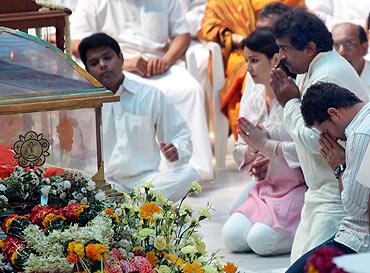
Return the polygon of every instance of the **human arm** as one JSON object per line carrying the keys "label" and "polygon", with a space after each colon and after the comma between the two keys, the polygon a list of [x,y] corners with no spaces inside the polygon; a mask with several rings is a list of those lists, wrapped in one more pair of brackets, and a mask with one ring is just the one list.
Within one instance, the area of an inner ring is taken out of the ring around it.
{"label": "human arm", "polygon": [[367,149],[363,149],[366,147],[370,141],[370,136],[365,134],[356,133],[347,140],[346,147],[346,169],[342,175],[341,178],[343,189],[341,193],[341,196],[344,207],[348,214],[356,217],[368,212],[368,204],[370,192],[370,188],[364,186],[358,182],[356,178],[363,158]]}
{"label": "human arm", "polygon": [[[192,149],[191,132],[185,121],[175,108],[172,103],[168,101],[167,97],[159,91],[160,92],[156,97],[157,103],[156,101],[155,115],[157,116],[156,129],[157,140],[158,140],[162,152],[165,156],[170,167],[178,165],[187,163],[189,161],[192,154]],[[171,160],[176,158],[175,153],[173,159],[170,155],[166,156],[165,149],[164,145],[160,143],[167,144],[169,149],[171,144],[176,148],[177,156],[177,160]]]}
{"label": "human arm", "polygon": [[86,37],[91,35],[94,33],[98,32],[97,20],[96,15],[96,8],[94,4],[89,0],[79,0],[76,8],[75,12],[71,18],[71,29],[72,51],[73,55],[79,58],[78,46],[81,40]]}

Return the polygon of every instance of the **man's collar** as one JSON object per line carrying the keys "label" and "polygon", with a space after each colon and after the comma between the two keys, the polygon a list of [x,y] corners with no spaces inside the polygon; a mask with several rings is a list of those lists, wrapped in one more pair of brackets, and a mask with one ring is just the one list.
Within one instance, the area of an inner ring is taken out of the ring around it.
{"label": "man's collar", "polygon": [[134,81],[130,80],[126,77],[125,76],[123,82],[120,86],[116,93],[117,96],[127,95],[132,94],[130,95],[135,95],[137,91],[137,89]]}
{"label": "man's collar", "polygon": [[368,104],[364,104],[362,108],[359,110],[355,116],[347,126],[345,129],[345,134],[348,139],[348,136],[352,134],[352,133],[356,128],[358,125],[356,127],[357,122],[356,122],[357,120],[362,118],[362,116],[366,114],[367,115],[368,110],[370,106],[370,103],[366,103]]}

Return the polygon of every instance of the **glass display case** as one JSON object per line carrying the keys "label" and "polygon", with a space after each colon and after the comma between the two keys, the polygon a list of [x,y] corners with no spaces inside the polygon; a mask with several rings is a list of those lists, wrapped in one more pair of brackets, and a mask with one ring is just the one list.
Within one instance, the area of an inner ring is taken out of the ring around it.
{"label": "glass display case", "polygon": [[[11,146],[17,154],[18,162],[23,166],[41,165],[44,158],[48,165],[81,170],[91,174],[96,174],[102,161],[101,110],[103,103],[116,101],[120,99],[114,96],[112,92],[104,88],[100,83],[57,48],[38,38],[25,33],[6,28],[0,26],[0,145]],[[41,154],[35,152],[38,144],[41,148]]]}

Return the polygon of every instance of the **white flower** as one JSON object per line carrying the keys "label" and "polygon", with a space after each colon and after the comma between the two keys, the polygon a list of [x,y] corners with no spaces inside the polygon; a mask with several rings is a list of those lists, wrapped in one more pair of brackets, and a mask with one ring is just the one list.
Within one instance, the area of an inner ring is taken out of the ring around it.
{"label": "white flower", "polygon": [[196,194],[200,194],[201,192],[201,187],[199,183],[195,181],[193,181],[192,184],[192,188],[191,188]]}
{"label": "white flower", "polygon": [[211,218],[211,214],[209,210],[203,208],[199,210],[199,215],[204,217],[205,218],[209,218],[209,219]]}
{"label": "white flower", "polygon": [[153,213],[152,217],[153,217],[154,220],[159,220],[163,219],[163,213],[159,212],[161,213]]}
{"label": "white flower", "polygon": [[68,180],[64,180],[63,183],[63,189],[65,190],[66,189],[70,189],[71,187],[71,182]]}
{"label": "white flower", "polygon": [[0,191],[3,192],[7,190],[6,186],[5,186],[2,184],[0,184]]}
{"label": "white flower", "polygon": [[141,186],[144,188],[153,188],[153,183],[149,180],[147,181],[145,181]]}
{"label": "white flower", "polygon": [[41,190],[42,195],[47,196],[48,196],[51,188],[51,186],[44,186],[46,187],[42,187]]}
{"label": "white flower", "polygon": [[193,254],[197,252],[197,248],[194,246],[189,245],[184,247],[181,250],[182,253],[185,254]]}
{"label": "white flower", "polygon": [[87,204],[88,202],[87,198],[85,197],[83,197],[81,201],[81,204]]}
{"label": "white flower", "polygon": [[104,192],[102,191],[100,191],[96,193],[95,198],[97,201],[101,202],[105,200],[106,198],[106,196]]}
{"label": "white flower", "polygon": [[7,203],[8,201],[7,197],[3,195],[0,195],[0,203]]}
{"label": "white flower", "polygon": [[87,193],[87,189],[83,187],[80,189],[82,193],[86,194]]}
{"label": "white flower", "polygon": [[121,216],[122,214],[122,210],[119,208],[117,208],[116,207],[115,212],[118,216]]}
{"label": "white flower", "polygon": [[93,191],[94,190],[96,185],[94,181],[92,179],[88,178],[87,179],[88,181],[87,188],[89,191]]}
{"label": "white flower", "polygon": [[161,265],[157,270],[158,270],[158,273],[169,273],[171,272],[171,268],[165,265]]}
{"label": "white flower", "polygon": [[148,228],[144,228],[138,231],[138,236],[144,238],[148,237],[156,235],[155,234],[155,230],[153,229]]}
{"label": "white flower", "polygon": [[66,197],[66,193],[64,192],[63,191],[60,195],[60,198],[63,199]]}

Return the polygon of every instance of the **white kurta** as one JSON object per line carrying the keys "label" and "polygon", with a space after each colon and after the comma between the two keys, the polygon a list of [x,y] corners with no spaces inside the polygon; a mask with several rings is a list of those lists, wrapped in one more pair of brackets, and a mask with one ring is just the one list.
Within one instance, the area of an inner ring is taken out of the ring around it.
{"label": "white kurta", "polygon": [[368,94],[370,95],[370,60],[365,60],[365,64],[362,72],[360,76],[361,80],[362,80]]}
{"label": "white kurta", "polygon": [[[137,0],[79,0],[76,11],[71,24],[71,32],[72,40],[79,40],[96,32],[104,32],[113,37],[119,42],[124,58],[131,58],[139,55],[145,58],[152,57],[160,57],[164,55],[168,47],[170,37],[189,32],[179,1],[167,0],[153,0],[149,1]],[[189,164],[196,168],[201,179],[207,180],[213,178],[212,156],[204,107],[204,92],[199,84],[182,66],[174,64],[171,69],[162,75],[149,78],[144,78],[127,72],[127,76],[158,88],[167,95],[169,99],[184,118],[191,130],[194,152]]]}
{"label": "white kurta", "polygon": [[[345,214],[340,197],[338,182],[326,160],[320,155],[318,142],[319,132],[314,129],[306,128],[300,109],[300,99],[292,99],[285,105],[283,113],[283,124],[295,142],[298,156],[308,189],[305,195],[305,201],[301,216],[301,222],[298,227],[294,241],[291,254],[291,262],[295,261],[304,253],[328,239],[335,234],[340,221]],[[359,97],[365,101],[368,101],[368,96],[360,78],[352,66],[334,50],[326,53],[319,53],[310,64],[308,72],[302,75],[298,75],[297,82],[303,96],[308,87],[319,81],[330,82],[335,83],[352,91]]]}
{"label": "white kurta", "polygon": [[[196,171],[187,163],[191,157],[192,147],[190,136],[190,131],[183,119],[174,107],[160,91],[155,88],[125,78],[116,95],[120,95],[121,101],[103,105],[103,146],[105,166],[105,174],[108,182],[114,185],[117,190],[124,191],[134,187],[148,180],[152,181],[155,190],[161,190],[169,199],[176,200],[181,198],[191,186],[192,182],[197,179]],[[160,155],[159,142],[172,143],[176,146],[179,156],[179,160],[173,163],[169,163],[169,171],[159,172]]]}
{"label": "white kurta", "polygon": [[309,10],[313,11],[317,15],[324,20],[329,30],[332,30],[335,24],[346,22],[351,22],[359,25],[364,26],[368,15],[370,10],[370,1],[364,1],[358,0],[354,1],[346,0],[305,0],[305,4]]}
{"label": "white kurta", "polygon": [[186,20],[190,29],[190,33],[192,37],[197,37],[197,34],[200,29],[202,20],[203,19],[206,6],[206,0],[178,0],[180,3],[184,11]]}

